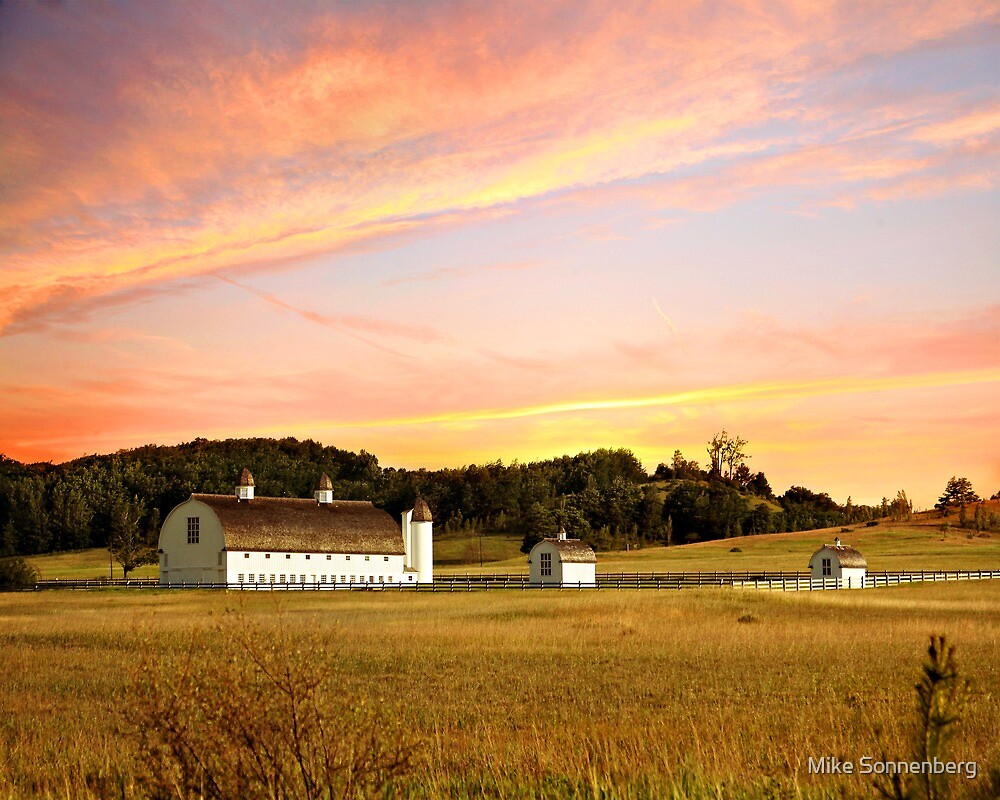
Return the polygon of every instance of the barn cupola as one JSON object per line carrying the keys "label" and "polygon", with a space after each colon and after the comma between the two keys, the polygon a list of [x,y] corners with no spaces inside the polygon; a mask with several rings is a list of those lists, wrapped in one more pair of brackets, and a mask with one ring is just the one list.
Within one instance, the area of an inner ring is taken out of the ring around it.
{"label": "barn cupola", "polygon": [[558,540],[563,541],[567,539],[567,533],[564,526],[560,526],[558,534]]}
{"label": "barn cupola", "polygon": [[316,485],[314,493],[317,503],[321,505],[328,504],[332,504],[333,500],[333,484],[328,474],[323,472]]}
{"label": "barn cupola", "polygon": [[254,491],[255,485],[253,476],[247,468],[244,468],[241,474],[238,485],[236,487],[236,497],[238,501],[248,501],[254,499]]}

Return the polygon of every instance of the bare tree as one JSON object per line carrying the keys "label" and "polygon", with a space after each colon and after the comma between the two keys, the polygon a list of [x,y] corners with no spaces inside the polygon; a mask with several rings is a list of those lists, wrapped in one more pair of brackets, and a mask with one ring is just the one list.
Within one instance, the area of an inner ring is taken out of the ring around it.
{"label": "bare tree", "polygon": [[710,470],[713,474],[732,479],[735,473],[745,460],[751,458],[744,449],[749,442],[737,436],[731,436],[724,430],[714,436],[708,443],[707,451],[710,459]]}

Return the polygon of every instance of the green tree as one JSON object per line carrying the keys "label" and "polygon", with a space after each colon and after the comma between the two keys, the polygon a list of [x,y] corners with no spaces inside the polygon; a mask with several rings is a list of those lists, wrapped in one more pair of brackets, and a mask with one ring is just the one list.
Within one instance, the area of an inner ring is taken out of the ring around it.
{"label": "green tree", "polygon": [[546,508],[539,502],[534,502],[521,519],[520,526],[523,536],[521,549],[522,553],[529,553],[534,545],[545,538],[553,537],[557,531],[556,521],[554,513]]}
{"label": "green tree", "polygon": [[0,591],[20,591],[34,588],[39,578],[38,570],[26,562],[22,557],[0,559]]}
{"label": "green tree", "polygon": [[54,487],[51,494],[52,498],[50,520],[54,543],[61,549],[69,550],[87,548],[90,544],[90,529],[92,512],[80,488],[68,482],[61,482]]}
{"label": "green tree", "polygon": [[122,568],[124,577],[127,578],[130,572],[142,565],[156,562],[157,556],[155,549],[151,547],[142,531],[141,522],[145,507],[143,502],[135,498],[131,501],[118,499],[111,511],[111,534],[109,548],[114,559]]}
{"label": "green tree", "polygon": [[48,515],[45,508],[44,495],[44,486],[41,479],[34,477],[19,481],[13,485],[11,496],[11,517],[13,542],[17,553],[32,554],[48,552],[51,545],[51,534]]}
{"label": "green tree", "polygon": [[952,507],[980,502],[980,498],[973,489],[971,482],[965,477],[958,478],[953,476],[947,483],[943,494],[935,505],[946,517]]}
{"label": "green tree", "polygon": [[900,521],[909,520],[912,513],[912,504],[907,497],[905,491],[899,490],[896,497],[889,506],[889,514],[894,521]]}

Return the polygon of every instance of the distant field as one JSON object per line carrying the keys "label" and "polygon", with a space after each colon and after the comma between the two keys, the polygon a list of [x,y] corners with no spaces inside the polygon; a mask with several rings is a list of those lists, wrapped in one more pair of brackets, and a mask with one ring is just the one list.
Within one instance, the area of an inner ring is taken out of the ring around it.
{"label": "distant field", "polygon": [[395,784],[395,797],[508,797],[842,798],[872,796],[866,778],[808,775],[806,758],[830,755],[851,759],[879,752],[874,727],[882,726],[888,754],[908,757],[915,685],[930,632],[944,632],[957,644],[963,673],[975,681],[954,748],[955,758],[977,760],[980,778],[956,782],[957,798],[988,797],[986,770],[1000,767],[1000,661],[1000,583],[920,585],[863,591],[790,594],[735,590],[668,592],[402,594],[244,595],[204,592],[110,590],[0,595],[0,798],[146,797],[137,779],[147,701],[130,683],[143,659],[167,680],[176,679],[178,663],[217,663],[230,625],[245,624],[256,643],[280,642],[281,652],[330,653],[320,657],[339,696],[399,720],[416,754],[409,773]]}
{"label": "distant field", "polygon": [[[871,570],[1000,569],[1000,534],[979,534],[970,539],[967,531],[954,527],[942,534],[940,518],[924,513],[908,523],[881,522],[877,527],[852,526],[850,533],[842,533],[840,528],[733,538],[671,547],[651,547],[629,552],[615,551],[598,553],[598,573],[623,572],[806,570],[810,556],[817,548],[839,536],[843,542],[857,547],[865,556]],[[435,570],[441,574],[493,572],[527,573],[527,557],[520,552],[521,538],[510,534],[440,534],[435,535]],[[39,570],[43,578],[96,578],[109,576],[108,552],[102,548],[28,558]],[[159,569],[154,564],[134,571],[131,577],[156,577]],[[114,577],[122,577],[121,568],[115,565]]]}

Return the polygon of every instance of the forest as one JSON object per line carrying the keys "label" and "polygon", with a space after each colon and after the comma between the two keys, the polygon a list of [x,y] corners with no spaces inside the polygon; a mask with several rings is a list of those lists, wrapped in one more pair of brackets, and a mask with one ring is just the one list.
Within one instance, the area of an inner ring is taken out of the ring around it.
{"label": "forest", "polygon": [[259,496],[309,497],[321,472],[332,478],[337,499],[366,499],[395,516],[423,495],[433,510],[437,531],[508,532],[523,537],[526,551],[540,537],[554,535],[560,526],[599,549],[621,549],[649,544],[679,544],[702,540],[858,523],[911,510],[904,492],[878,506],[839,505],[826,494],[795,486],[776,497],[762,472],[753,473],[746,467],[745,441],[722,432],[708,444],[706,468],[677,451],[650,476],[628,449],[603,449],[531,463],[490,463],[438,470],[382,468],[374,454],[349,452],[308,440],[255,438],[218,441],[199,439],[175,446],[150,445],[106,455],[93,455],[60,464],[24,464],[0,455],[0,557],[113,545],[115,537],[132,536],[154,544],[164,515],[193,492],[230,494],[243,467],[252,470]]}

